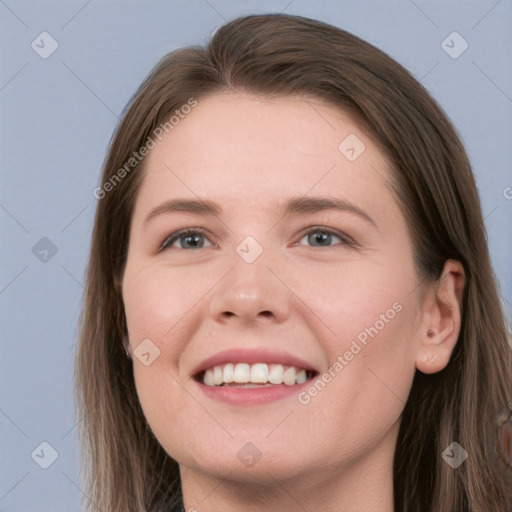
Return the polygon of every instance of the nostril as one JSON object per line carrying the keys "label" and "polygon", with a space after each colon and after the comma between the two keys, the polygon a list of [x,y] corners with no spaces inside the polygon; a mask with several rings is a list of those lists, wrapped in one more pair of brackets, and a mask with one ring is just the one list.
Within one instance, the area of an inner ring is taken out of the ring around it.
{"label": "nostril", "polygon": [[272,316],[272,312],[268,311],[262,311],[261,313],[260,311],[260,315],[266,317]]}

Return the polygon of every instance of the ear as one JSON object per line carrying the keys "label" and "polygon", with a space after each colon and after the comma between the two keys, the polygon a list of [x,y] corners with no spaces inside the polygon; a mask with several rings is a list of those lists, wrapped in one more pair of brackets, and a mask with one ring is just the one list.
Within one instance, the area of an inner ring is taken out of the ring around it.
{"label": "ear", "polygon": [[464,269],[460,262],[453,260],[447,260],[439,279],[428,291],[424,304],[423,318],[419,335],[420,340],[416,360],[416,368],[423,373],[428,374],[439,372],[447,366],[459,335],[461,327],[461,307],[465,278]]}

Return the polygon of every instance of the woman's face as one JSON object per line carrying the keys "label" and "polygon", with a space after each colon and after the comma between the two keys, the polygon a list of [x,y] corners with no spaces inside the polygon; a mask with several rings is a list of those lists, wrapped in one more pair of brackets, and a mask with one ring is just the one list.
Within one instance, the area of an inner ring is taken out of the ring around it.
{"label": "woman's face", "polygon": [[[307,474],[326,479],[334,470],[376,463],[376,455],[391,461],[401,414],[413,379],[423,316],[423,300],[413,262],[412,246],[405,219],[386,182],[390,177],[389,164],[377,145],[347,114],[319,100],[295,98],[265,99],[231,92],[206,97],[150,151],[133,216],[123,292],[137,391],[148,423],[165,450],[180,463],[181,470],[255,482]],[[390,472],[390,463],[385,463],[384,473]]]}

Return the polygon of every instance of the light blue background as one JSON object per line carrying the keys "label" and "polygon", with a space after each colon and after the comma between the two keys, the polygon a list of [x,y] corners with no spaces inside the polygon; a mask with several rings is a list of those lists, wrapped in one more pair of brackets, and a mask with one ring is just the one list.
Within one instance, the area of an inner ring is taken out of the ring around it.
{"label": "light blue background", "polygon": [[[73,408],[73,355],[84,273],[96,200],[93,196],[108,141],[118,121],[117,117],[146,74],[166,52],[185,45],[205,43],[216,27],[239,14],[283,11],[320,19],[347,29],[386,51],[419,78],[451,117],[466,144],[478,181],[493,260],[508,313],[512,312],[511,227],[512,192],[512,113],[512,4],[511,0],[453,1],[292,1],[174,0],[146,2],[93,0],[49,2],[4,0],[0,2],[2,63],[0,81],[1,129],[1,173],[0,220],[1,239],[0,298],[2,335],[0,361],[0,439],[1,445],[0,512],[78,511],[82,493],[78,472],[78,445]],[[60,456],[48,469],[41,469],[31,458],[32,451],[43,441],[50,443]],[[450,58],[440,43],[455,30],[469,43],[469,48],[457,59]],[[31,48],[32,41],[45,30],[58,42],[58,50],[45,60]],[[36,258],[31,249],[44,236],[54,243],[59,251],[45,263]]]}

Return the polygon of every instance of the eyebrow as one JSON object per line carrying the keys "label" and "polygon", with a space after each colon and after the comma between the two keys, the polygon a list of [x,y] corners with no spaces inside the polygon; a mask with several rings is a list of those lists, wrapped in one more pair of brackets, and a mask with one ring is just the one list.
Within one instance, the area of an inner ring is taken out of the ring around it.
{"label": "eyebrow", "polygon": [[208,200],[196,199],[188,199],[185,198],[181,199],[175,199],[166,201],[152,210],[150,212],[144,220],[144,224],[148,223],[153,218],[162,214],[179,212],[192,213],[201,215],[220,216],[222,212],[222,208],[218,204]]}
{"label": "eyebrow", "polygon": [[[338,210],[352,213],[362,218],[377,228],[376,223],[370,215],[354,204],[344,199],[329,197],[304,197],[291,198],[286,201],[282,207],[283,217],[291,215],[301,215],[329,210]],[[223,211],[220,205],[210,200],[181,198],[166,201],[149,212],[143,223],[147,223],[153,218],[163,214],[180,212],[191,213],[199,215],[220,216]]]}
{"label": "eyebrow", "polygon": [[304,197],[292,198],[285,202],[283,209],[285,216],[296,214],[305,214],[328,210],[335,210],[346,211],[357,215],[376,227],[377,225],[373,218],[363,210],[354,204],[347,200],[333,197]]}

